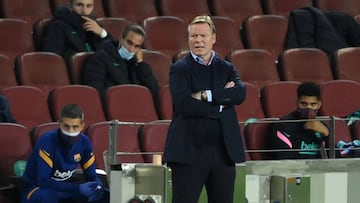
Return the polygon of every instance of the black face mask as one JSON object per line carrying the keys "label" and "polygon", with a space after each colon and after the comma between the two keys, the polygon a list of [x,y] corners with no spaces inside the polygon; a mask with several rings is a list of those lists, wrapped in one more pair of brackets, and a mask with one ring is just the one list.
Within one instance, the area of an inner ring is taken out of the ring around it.
{"label": "black face mask", "polygon": [[298,108],[297,111],[299,117],[303,119],[312,119],[316,118],[318,111],[318,110],[307,108]]}

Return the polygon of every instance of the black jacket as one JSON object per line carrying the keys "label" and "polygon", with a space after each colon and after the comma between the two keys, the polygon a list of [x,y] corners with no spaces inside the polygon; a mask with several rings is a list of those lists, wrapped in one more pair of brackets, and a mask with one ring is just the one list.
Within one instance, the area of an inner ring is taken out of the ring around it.
{"label": "black jacket", "polygon": [[158,101],[159,85],[154,76],[150,65],[144,62],[138,63],[136,62],[135,58],[129,61],[127,61],[121,58],[118,52],[118,43],[114,41],[108,40],[101,44],[95,54],[90,56],[86,62],[83,68],[82,73],[82,80],[84,85],[88,85],[93,87],[97,89],[101,95],[104,100],[106,89],[112,86],[124,84],[135,84],[142,85],[148,88],[151,92],[156,106],[158,105]]}
{"label": "black jacket", "polygon": [[16,123],[16,121],[13,117],[9,106],[8,101],[4,96],[0,96],[0,122],[11,123]]}
{"label": "black jacket", "polygon": [[285,44],[285,49],[296,48],[319,48],[332,57],[335,51],[341,48],[352,46],[360,46],[360,25],[355,21],[353,17],[341,12],[323,12],[316,8],[310,7],[306,7],[304,8],[293,10],[290,14],[289,19],[287,36]]}
{"label": "black jacket", "polygon": [[[41,50],[44,51],[54,52],[60,55],[68,62],[69,58],[75,53],[80,52],[95,51],[97,46],[105,39],[111,38],[110,34],[102,40],[99,36],[92,32],[87,32],[83,29],[83,25],[84,21],[81,16],[77,14],[72,12],[69,8],[65,7],[60,7],[55,10],[52,19],[49,24],[45,29],[44,36],[42,42]],[[94,19],[96,17],[91,17]]]}

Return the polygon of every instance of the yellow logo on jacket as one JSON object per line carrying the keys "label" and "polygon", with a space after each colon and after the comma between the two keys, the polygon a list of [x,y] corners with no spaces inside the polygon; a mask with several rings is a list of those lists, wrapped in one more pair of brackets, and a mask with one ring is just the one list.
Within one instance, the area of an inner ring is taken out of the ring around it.
{"label": "yellow logo on jacket", "polygon": [[78,153],[74,155],[74,158],[75,162],[80,162],[81,158],[81,157],[80,153]]}

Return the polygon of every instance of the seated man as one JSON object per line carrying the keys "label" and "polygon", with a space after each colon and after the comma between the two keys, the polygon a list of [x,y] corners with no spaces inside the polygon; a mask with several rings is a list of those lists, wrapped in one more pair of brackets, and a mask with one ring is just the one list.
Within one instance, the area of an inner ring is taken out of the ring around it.
{"label": "seated man", "polygon": [[[81,132],[84,127],[84,115],[80,107],[74,104],[69,104],[62,109],[59,122],[60,126],[59,129],[48,131],[39,138],[28,160],[26,168],[23,177],[22,203],[42,203],[49,202],[53,203],[64,202],[74,202],[78,203],[87,202],[109,202],[109,194],[103,187],[102,183],[95,171],[95,159],[91,143],[86,135]],[[79,178],[74,177],[75,170],[82,167],[85,183],[79,183]]]}
{"label": "seated man", "polygon": [[159,84],[154,76],[150,65],[143,61],[143,52],[141,48],[144,41],[145,32],[141,26],[134,24],[126,27],[123,31],[121,37],[118,42],[108,40],[101,44],[99,48],[94,55],[91,55],[85,64],[82,71],[82,83],[96,88],[104,100],[106,89],[112,86],[124,84],[136,84],[145,86],[151,91],[155,105],[157,106],[158,102]]}
{"label": "seated man", "polygon": [[[297,109],[288,115],[280,119],[280,121],[273,126],[270,142],[270,149],[284,149],[290,151],[281,151],[274,153],[275,155],[274,159],[309,159],[320,158],[320,154],[318,150],[325,139],[329,135],[329,131],[326,125],[316,119],[317,113],[321,106],[320,95],[321,94],[319,85],[312,82],[305,82],[300,84],[297,90]],[[291,120],[288,122],[280,122],[285,120]],[[295,120],[301,120],[299,121],[293,121]]]}
{"label": "seated man", "polygon": [[7,101],[6,97],[0,95],[0,123],[16,123],[16,120],[14,119],[9,106],[8,99]]}
{"label": "seated man", "polygon": [[105,39],[111,38],[108,34],[105,29],[100,26],[92,15],[94,8],[94,0],[69,0],[70,8],[64,7],[60,7],[56,9],[53,15],[53,18],[45,30],[42,45],[42,51],[54,52],[62,56],[67,62],[74,53],[81,52],[95,51],[97,46]]}

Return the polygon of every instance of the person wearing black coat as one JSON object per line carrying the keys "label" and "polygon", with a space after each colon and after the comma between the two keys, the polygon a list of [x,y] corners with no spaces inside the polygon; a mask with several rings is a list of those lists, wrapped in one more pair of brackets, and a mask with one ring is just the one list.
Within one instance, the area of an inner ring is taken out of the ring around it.
{"label": "person wearing black coat", "polygon": [[146,87],[151,91],[155,106],[158,107],[158,101],[159,85],[153,73],[150,65],[143,61],[143,52],[141,48],[144,41],[145,32],[141,26],[134,24],[128,26],[123,30],[121,38],[118,42],[112,40],[108,40],[102,43],[94,54],[89,57],[82,70],[82,84],[91,86],[98,90],[103,100],[104,99],[107,88],[117,85],[126,84],[138,84]]}
{"label": "person wearing black coat", "polygon": [[97,47],[103,40],[111,38],[103,27],[100,26],[96,20],[96,16],[91,16],[94,8],[94,0],[70,0],[70,7],[60,7],[55,10],[52,19],[45,29],[43,39],[41,45],[41,50],[44,51],[53,52],[62,56],[67,63],[72,55],[78,52],[86,52],[95,51]]}

